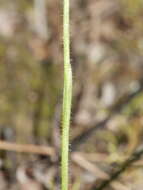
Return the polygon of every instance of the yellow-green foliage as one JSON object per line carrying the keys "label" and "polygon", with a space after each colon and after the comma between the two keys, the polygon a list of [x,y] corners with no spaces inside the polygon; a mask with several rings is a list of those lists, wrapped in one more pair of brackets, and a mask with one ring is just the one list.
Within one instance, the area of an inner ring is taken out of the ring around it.
{"label": "yellow-green foliage", "polygon": [[123,111],[124,114],[128,116],[132,116],[132,114],[137,113],[138,114],[142,114],[143,112],[143,108],[142,104],[143,100],[143,93],[141,93],[136,97],[134,98],[128,106],[127,105]]}
{"label": "yellow-green foliage", "polygon": [[136,16],[139,14],[143,7],[143,1],[141,0],[121,0],[121,1],[123,5],[125,10],[126,10],[126,14],[129,16],[133,16],[131,17]]}

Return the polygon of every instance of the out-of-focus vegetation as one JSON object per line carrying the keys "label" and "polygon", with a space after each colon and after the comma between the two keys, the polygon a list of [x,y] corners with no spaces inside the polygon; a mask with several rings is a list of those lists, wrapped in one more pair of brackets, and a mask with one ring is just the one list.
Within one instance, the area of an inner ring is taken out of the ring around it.
{"label": "out-of-focus vegetation", "polygon": [[[74,190],[92,190],[100,186],[114,171],[118,170],[124,161],[142,145],[143,129],[143,109],[142,107],[143,99],[143,26],[142,22],[143,16],[143,0],[71,0],[71,53],[74,76],[73,102],[71,128],[71,149],[70,176],[71,184],[69,189]],[[29,190],[36,189],[47,189],[54,190],[59,189],[59,167],[60,127],[60,117],[62,97],[63,79],[62,32],[62,5],[60,1],[56,0],[17,0],[13,1],[7,0],[1,0],[0,9],[0,133],[1,139],[10,142],[52,146],[56,153],[56,157],[28,154],[22,154],[8,151],[0,150],[0,189],[4,190],[11,189]],[[141,190],[143,187],[142,157],[135,163],[130,164],[130,168],[121,173],[120,177],[111,182],[103,189],[128,190],[132,189]]]}

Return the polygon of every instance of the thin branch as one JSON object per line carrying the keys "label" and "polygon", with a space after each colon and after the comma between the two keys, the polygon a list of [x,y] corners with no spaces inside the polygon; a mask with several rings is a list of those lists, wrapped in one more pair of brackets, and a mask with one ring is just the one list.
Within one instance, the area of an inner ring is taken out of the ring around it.
{"label": "thin branch", "polygon": [[72,154],[71,157],[72,161],[79,165],[82,169],[83,168],[94,175],[95,176],[99,178],[106,179],[106,180],[109,179],[109,175],[107,174],[99,168],[94,164],[90,162],[86,159],[79,153],[76,153],[76,152]]}
{"label": "thin branch", "polygon": [[110,183],[117,179],[121,174],[129,168],[132,164],[140,159],[143,154],[143,149],[141,149],[133,153],[130,157],[131,158],[129,158],[122,164],[120,168],[111,175],[110,179],[108,179],[104,181],[103,182],[98,188],[96,185],[93,186],[91,190],[102,190],[106,187],[110,185]]}
{"label": "thin branch", "polygon": [[103,120],[98,122],[97,124],[92,124],[94,125],[90,128],[86,130],[78,136],[73,139],[71,143],[71,151],[75,151],[81,144],[86,142],[94,133],[96,131],[100,129],[100,130],[105,128],[109,121],[113,118],[114,118],[114,116],[122,111],[133,99],[134,98],[140,93],[143,91],[143,79],[139,80],[140,86],[136,91],[129,94],[125,95],[118,100],[120,101],[117,101],[117,102],[111,109],[108,116],[104,119]]}
{"label": "thin branch", "polygon": [[20,144],[8,142],[1,140],[0,141],[0,150],[13,151],[23,153],[41,154],[42,155],[54,156],[55,154],[55,152],[53,148],[52,147],[44,146],[29,144]]}

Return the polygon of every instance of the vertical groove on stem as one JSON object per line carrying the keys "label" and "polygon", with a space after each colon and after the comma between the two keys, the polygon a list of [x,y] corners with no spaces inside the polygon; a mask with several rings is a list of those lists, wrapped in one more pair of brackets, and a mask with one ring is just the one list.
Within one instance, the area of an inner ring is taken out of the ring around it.
{"label": "vertical groove on stem", "polygon": [[63,101],[63,107],[62,126],[62,150],[61,155],[62,153],[61,164],[61,181],[62,179],[61,185],[61,189],[64,190],[68,190],[68,161],[69,143],[69,132],[70,120],[71,108],[72,90],[72,72],[70,62],[70,41],[69,16],[69,0],[63,0],[63,33],[64,57],[64,82]]}

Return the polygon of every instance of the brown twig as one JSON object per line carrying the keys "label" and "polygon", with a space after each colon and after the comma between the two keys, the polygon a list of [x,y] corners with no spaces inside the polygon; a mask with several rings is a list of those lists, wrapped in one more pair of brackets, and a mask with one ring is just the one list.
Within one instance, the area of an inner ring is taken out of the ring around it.
{"label": "brown twig", "polygon": [[141,149],[135,152],[124,162],[123,163],[117,171],[115,171],[112,175],[111,173],[110,179],[108,179],[102,182],[100,186],[98,188],[95,184],[91,189],[92,190],[102,190],[106,188],[108,186],[114,181],[127,169],[135,162],[139,160],[143,154],[143,149]]}
{"label": "brown twig", "polygon": [[105,179],[109,179],[109,175],[107,174],[99,168],[94,164],[93,164],[83,157],[79,152],[74,152],[76,153],[72,153],[71,157],[73,162],[74,162],[80,166],[82,168],[83,168],[88,171],[94,175],[99,178]]}
{"label": "brown twig", "polygon": [[108,123],[114,116],[122,111],[137,95],[143,91],[143,79],[139,80],[140,86],[136,91],[129,94],[125,95],[119,99],[111,109],[109,112],[109,115],[104,119],[95,124],[95,122],[92,127],[84,131],[83,132],[83,133],[73,139],[71,143],[71,151],[75,151],[81,144],[86,142],[90,136],[91,137],[94,133],[94,132],[100,129],[100,130],[105,128]]}
{"label": "brown twig", "polygon": [[[84,158],[80,152],[76,152],[72,153],[71,157],[72,161],[79,165],[82,168],[86,170],[92,174],[97,178],[101,178],[105,180],[109,180],[110,179],[109,174],[108,174],[102,170],[94,164],[93,163],[88,161],[88,160]],[[129,189],[122,184],[122,183],[115,181],[111,184],[111,187],[116,190],[127,190]]]}
{"label": "brown twig", "polygon": [[29,144],[20,144],[8,142],[1,140],[0,141],[0,149],[2,150],[13,151],[23,153],[41,154],[42,155],[54,156],[55,152],[53,148],[52,147],[44,146]]}

